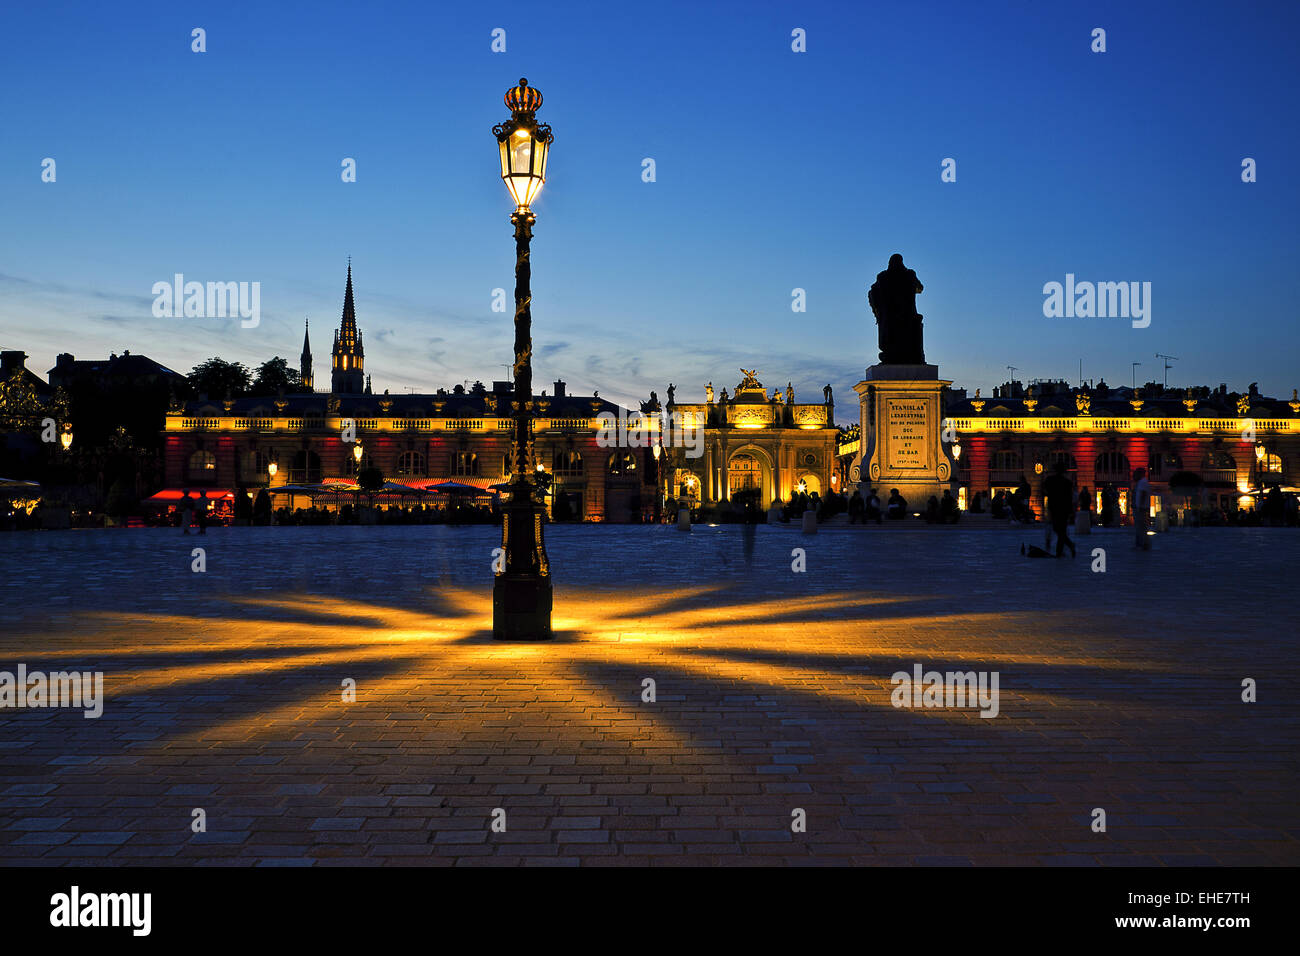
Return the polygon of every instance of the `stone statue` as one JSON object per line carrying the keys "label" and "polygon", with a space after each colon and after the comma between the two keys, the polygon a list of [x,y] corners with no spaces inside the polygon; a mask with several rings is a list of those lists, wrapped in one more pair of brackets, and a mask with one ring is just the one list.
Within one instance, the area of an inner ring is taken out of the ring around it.
{"label": "stone statue", "polygon": [[671,406],[675,405],[675,385],[671,382],[667,389],[667,404]]}
{"label": "stone statue", "polygon": [[724,387],[721,394],[720,401],[720,405],[726,405],[728,401],[728,390]]}
{"label": "stone statue", "polygon": [[793,405],[794,401],[794,395],[792,385],[792,383],[788,382],[785,394],[786,405]]}
{"label": "stone statue", "polygon": [[829,383],[823,388],[824,396],[824,402],[828,405],[833,405],[833,394],[832,387]]}
{"label": "stone statue", "polygon": [[714,389],[711,382],[706,385],[706,402],[711,404],[714,400]]}
{"label": "stone statue", "polygon": [[869,303],[878,324],[880,362],[884,364],[924,364],[922,316],[915,309],[915,296],[924,290],[914,271],[905,267],[901,254],[896,253],[891,256],[886,270],[879,273],[868,294]]}
{"label": "stone statue", "polygon": [[737,391],[745,389],[757,389],[762,388],[756,377],[756,370],[746,370],[742,368],[741,370],[743,377],[742,381],[737,387]]}

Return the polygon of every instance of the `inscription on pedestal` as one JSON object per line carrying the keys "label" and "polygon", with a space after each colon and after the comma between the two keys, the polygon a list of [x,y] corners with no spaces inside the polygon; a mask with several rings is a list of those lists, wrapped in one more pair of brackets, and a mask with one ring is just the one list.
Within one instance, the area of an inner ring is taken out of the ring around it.
{"label": "inscription on pedestal", "polygon": [[886,453],[886,467],[891,470],[919,470],[926,468],[927,460],[926,448],[930,430],[928,426],[927,399],[887,398],[885,411]]}

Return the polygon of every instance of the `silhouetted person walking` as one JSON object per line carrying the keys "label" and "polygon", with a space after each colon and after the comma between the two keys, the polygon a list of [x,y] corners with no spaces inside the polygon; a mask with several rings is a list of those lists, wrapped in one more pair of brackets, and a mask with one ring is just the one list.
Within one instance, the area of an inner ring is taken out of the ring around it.
{"label": "silhouetted person walking", "polygon": [[1066,474],[1067,468],[1064,462],[1058,461],[1054,467],[1054,473],[1043,482],[1044,499],[1050,516],[1052,529],[1057,538],[1056,557],[1061,557],[1066,546],[1070,549],[1072,557],[1076,555],[1076,547],[1073,541],[1069,538],[1068,531],[1074,510],[1074,492],[1072,484]]}
{"label": "silhouetted person walking", "polygon": [[188,535],[193,516],[194,501],[187,489],[180,500],[178,507],[179,516],[184,535]]}

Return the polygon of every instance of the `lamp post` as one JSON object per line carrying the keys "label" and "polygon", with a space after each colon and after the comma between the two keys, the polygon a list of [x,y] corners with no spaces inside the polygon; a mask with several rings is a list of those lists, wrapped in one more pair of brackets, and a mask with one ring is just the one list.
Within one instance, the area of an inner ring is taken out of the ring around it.
{"label": "lamp post", "polygon": [[549,147],[553,139],[549,125],[536,123],[535,112],[542,104],[542,95],[523,78],[505,94],[505,104],[512,110],[510,119],[493,127],[499,146],[502,177],[517,207],[511,217],[516,242],[513,389],[512,404],[513,432],[508,500],[503,511],[502,544],[505,562],[495,576],[493,594],[493,637],[500,640],[544,640],[552,637],[551,620],[553,594],[549,565],[543,541],[543,508],[537,500],[537,492],[544,492],[544,483],[534,479],[535,460],[532,427],[532,410],[530,245],[535,217],[529,208],[544,184]]}
{"label": "lamp post", "polygon": [[59,436],[60,444],[64,451],[69,451],[73,441],[73,435],[71,423],[65,423],[62,431]]}

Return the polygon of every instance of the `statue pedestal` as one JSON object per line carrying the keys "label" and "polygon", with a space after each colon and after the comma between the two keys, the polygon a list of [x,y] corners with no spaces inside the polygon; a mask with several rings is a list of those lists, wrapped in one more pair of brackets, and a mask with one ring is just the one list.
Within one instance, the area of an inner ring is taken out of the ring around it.
{"label": "statue pedestal", "polygon": [[907,501],[910,512],[923,512],[931,495],[940,498],[952,479],[954,464],[945,453],[941,445],[942,390],[952,382],[940,379],[937,365],[877,364],[866,369],[864,380],[853,386],[860,397],[860,456],[856,466],[861,482],[875,488],[884,508],[891,490],[896,488]]}

